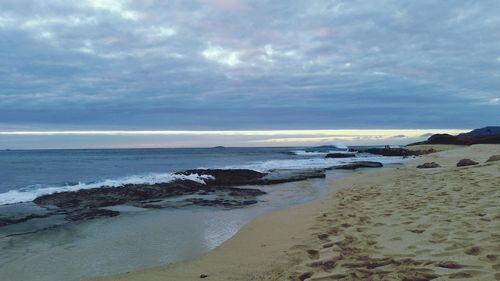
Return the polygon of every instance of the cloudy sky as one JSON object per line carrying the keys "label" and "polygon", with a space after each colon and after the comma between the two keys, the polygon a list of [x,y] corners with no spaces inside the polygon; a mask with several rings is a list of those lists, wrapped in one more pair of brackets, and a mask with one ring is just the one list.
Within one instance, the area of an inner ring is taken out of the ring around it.
{"label": "cloudy sky", "polygon": [[[75,0],[1,0],[0,5],[0,133],[0,147],[51,146],[63,145],[71,137],[75,146],[114,145],[178,145],[186,135],[169,134],[175,139],[158,138],[158,133],[120,138],[115,134],[100,136],[88,133],[83,136],[51,135],[12,135],[5,132],[60,131],[240,130],[408,129],[460,129],[493,125],[500,120],[500,1],[388,1],[354,1],[188,0]],[[321,138],[331,140],[336,134],[313,134],[296,132],[292,134],[275,134],[273,142],[287,135],[306,141]],[[391,137],[406,136],[389,131]]]}

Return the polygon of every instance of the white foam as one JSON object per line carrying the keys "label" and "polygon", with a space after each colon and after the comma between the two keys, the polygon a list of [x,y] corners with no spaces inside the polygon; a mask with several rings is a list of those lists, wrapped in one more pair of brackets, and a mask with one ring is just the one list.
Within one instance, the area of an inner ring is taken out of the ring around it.
{"label": "white foam", "polygon": [[29,202],[40,196],[59,192],[72,191],[95,188],[106,186],[113,187],[117,187],[129,184],[149,184],[166,183],[178,180],[189,180],[203,184],[205,184],[205,180],[215,179],[209,175],[203,175],[193,174],[185,175],[179,174],[165,173],[163,174],[155,174],[139,175],[116,179],[110,179],[93,183],[79,183],[75,185],[58,186],[54,186],[31,189],[13,190],[4,193],[0,193],[0,205],[11,204],[25,202]]}
{"label": "white foam", "polygon": [[249,164],[224,168],[242,168],[255,170],[261,172],[268,172],[273,170],[286,169],[322,169],[355,161],[375,161],[385,164],[401,162],[403,158],[401,157],[394,157],[374,156],[370,154],[357,154],[357,157],[339,158],[325,158],[321,157],[302,159],[293,159],[295,160],[286,159],[263,161],[256,162]]}
{"label": "white foam", "polygon": [[302,150],[298,150],[294,151],[290,151],[294,154],[300,156],[316,156],[325,155],[329,153],[330,152],[310,152]]}

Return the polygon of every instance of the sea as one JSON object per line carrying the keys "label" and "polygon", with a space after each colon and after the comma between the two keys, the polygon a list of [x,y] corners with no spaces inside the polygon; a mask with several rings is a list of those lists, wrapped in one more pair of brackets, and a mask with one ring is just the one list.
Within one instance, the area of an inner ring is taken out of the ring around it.
{"label": "sea", "polygon": [[[121,215],[117,217],[68,223],[61,217],[54,217],[16,225],[0,227],[0,280],[46,281],[75,281],[173,263],[194,258],[215,248],[231,237],[249,221],[262,214],[317,199],[326,193],[331,182],[352,172],[348,171],[329,171],[325,179],[310,179],[305,181],[253,187],[267,192],[257,204],[242,208],[226,209],[211,207],[197,207],[173,209],[144,209],[126,206],[118,206]],[[276,170],[311,169],[325,168],[355,160],[379,161],[387,165],[397,165],[404,160],[399,157],[383,157],[359,152],[355,158],[324,158],[327,153],[347,150],[345,146],[336,146],[316,148],[294,147],[225,147],[203,148],[127,149],[25,150],[0,150],[0,213],[27,205],[38,196],[57,192],[129,184],[170,182],[176,179],[175,172],[197,168],[245,168],[263,172]],[[367,147],[349,147],[354,150],[359,150]]]}

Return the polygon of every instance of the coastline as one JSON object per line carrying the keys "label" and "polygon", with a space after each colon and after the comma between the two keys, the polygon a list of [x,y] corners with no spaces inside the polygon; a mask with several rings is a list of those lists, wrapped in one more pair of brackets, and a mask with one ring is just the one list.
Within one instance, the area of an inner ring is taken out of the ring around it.
{"label": "coastline", "polygon": [[[260,216],[245,226],[234,236],[212,251],[193,260],[165,266],[95,279],[103,281],[126,280],[200,280],[200,275],[207,275],[207,280],[358,280],[377,277],[382,280],[429,280],[442,277],[475,280],[500,280],[500,235],[500,208],[496,205],[500,191],[493,189],[500,167],[500,162],[484,163],[490,155],[500,154],[500,145],[476,145],[468,147],[460,147],[424,156],[410,162],[410,168],[386,168],[356,172],[334,182],[330,187],[330,192],[319,200]],[[454,164],[463,158],[470,158],[482,164],[457,169]],[[438,162],[442,167],[437,169],[414,169],[416,165],[430,161]]]}

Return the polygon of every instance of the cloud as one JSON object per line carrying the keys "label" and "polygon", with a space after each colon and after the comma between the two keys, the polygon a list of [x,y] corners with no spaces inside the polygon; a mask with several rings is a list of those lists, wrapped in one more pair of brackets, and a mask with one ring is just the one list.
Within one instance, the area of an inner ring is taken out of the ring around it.
{"label": "cloud", "polygon": [[499,118],[498,89],[500,85],[498,66],[500,4],[496,1],[456,1],[453,6],[435,1],[402,2],[383,0],[376,3],[364,1],[268,1],[182,0],[163,1],[153,0],[23,1],[5,0],[0,11],[0,97],[0,128],[25,127],[42,129],[91,130],[185,129],[190,130],[365,128],[448,128],[479,127]]}
{"label": "cloud", "polygon": [[217,62],[218,63],[229,66],[236,66],[241,63],[240,58],[239,59],[240,54],[239,53],[235,51],[231,51],[222,47],[216,46],[210,46],[202,52],[202,54],[206,59]]}

